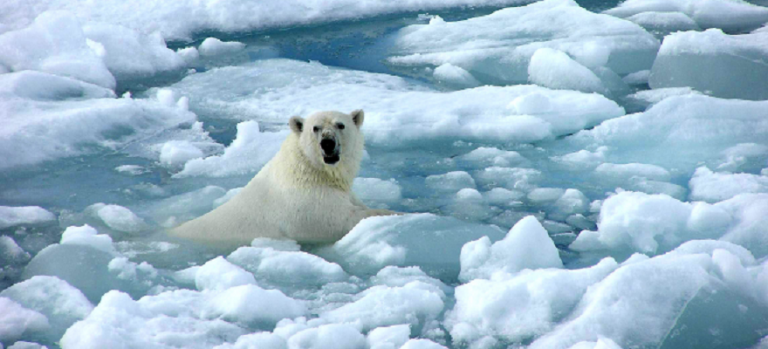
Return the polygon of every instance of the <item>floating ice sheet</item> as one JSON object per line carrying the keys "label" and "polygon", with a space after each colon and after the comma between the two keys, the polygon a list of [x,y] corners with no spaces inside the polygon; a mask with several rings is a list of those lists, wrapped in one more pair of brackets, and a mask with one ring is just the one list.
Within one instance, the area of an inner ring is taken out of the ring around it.
{"label": "floating ice sheet", "polygon": [[66,282],[55,277],[47,276],[36,276],[28,280],[16,284],[0,292],[0,297],[7,297],[17,302],[26,308],[39,312],[46,316],[50,327],[44,334],[36,336],[36,340],[44,340],[46,344],[52,344],[58,341],[67,329],[76,322],[85,318],[92,311],[93,306],[80,291]]}
{"label": "floating ice sheet", "polygon": [[0,91],[9,91],[10,93],[0,92],[0,102],[4,106],[0,112],[4,125],[0,131],[0,170],[16,166],[36,164],[45,161],[92,152],[95,145],[104,149],[118,149],[136,140],[145,138],[160,130],[176,128],[180,125],[193,123],[196,118],[193,113],[175,106],[167,107],[152,100],[144,100],[104,98],[60,100],[73,97],[109,97],[107,93],[97,87],[74,80],[38,73],[20,72],[0,75]]}
{"label": "floating ice sheet", "polygon": [[313,62],[307,63],[282,59],[258,61],[237,67],[219,68],[190,76],[170,87],[181,95],[190,97],[191,105],[201,116],[238,119],[256,119],[268,129],[270,124],[285,128],[290,117],[294,115],[306,116],[317,110],[338,110],[347,112],[361,107],[367,112],[363,128],[367,142],[395,147],[428,142],[464,140],[490,142],[533,142],[574,132],[594,125],[604,120],[623,115],[625,111],[614,102],[600,95],[561,90],[551,90],[536,86],[483,87],[446,93],[437,91],[415,82],[395,76],[332,68]]}
{"label": "floating ice sheet", "polygon": [[77,14],[83,22],[103,22],[120,25],[147,33],[159,31],[166,40],[190,40],[193,34],[209,31],[230,33],[322,23],[344,20],[352,20],[390,13],[420,11],[456,7],[489,6],[497,7],[530,2],[526,0],[456,0],[444,1],[440,0],[385,2],[373,0],[339,0],[319,2],[289,1],[268,1],[251,0],[246,2],[209,0],[201,1],[188,0],[158,5],[141,0],[121,1],[107,1],[95,3],[72,2],[65,0],[58,1],[30,0],[13,0],[4,2],[0,8],[0,21],[7,30],[25,27],[39,14],[48,10],[67,10]]}
{"label": "floating ice sheet", "polygon": [[[690,87],[698,91],[719,97],[758,100],[768,99],[768,87],[765,83],[768,77],[768,32],[738,35],[728,35],[717,29],[712,29],[702,32],[682,32],[672,34],[666,37],[651,71],[649,85],[653,88],[678,87]],[[768,8],[765,8],[766,14],[768,22]]]}
{"label": "floating ice sheet", "polygon": [[116,82],[106,65],[88,44],[79,22],[71,14],[63,12],[49,12],[38,17],[29,27],[16,31],[0,34],[0,63],[12,71],[35,70],[73,78],[111,89],[115,88]]}
{"label": "floating ice sheet", "polygon": [[[688,343],[697,343],[697,347],[715,348],[717,344],[736,340],[751,343],[756,342],[761,337],[753,330],[766,325],[766,317],[761,312],[763,301],[744,294],[761,288],[761,277],[756,276],[763,268],[741,260],[727,250],[715,247],[714,250],[676,251],[655,258],[637,257],[628,261],[598,283],[589,287],[584,296],[566,320],[557,326],[550,332],[533,341],[531,348],[568,348],[581,341],[593,340],[598,336],[608,337],[623,347],[646,346],[676,347]],[[734,322],[734,326],[712,324],[711,313]],[[696,317],[703,317],[700,321],[692,320]],[[717,332],[708,332],[713,328],[718,328]],[[750,268],[755,274],[749,273]]]}
{"label": "floating ice sheet", "polygon": [[703,163],[710,164],[714,167],[721,164],[726,150],[743,143],[768,144],[768,125],[764,122],[768,114],[768,102],[758,101],[728,100],[693,94],[666,98],[646,111],[606,121],[591,130],[580,132],[567,139],[567,144],[592,150],[603,146],[607,147],[589,156],[585,153],[575,153],[566,157],[576,162],[597,160],[605,162],[650,164],[691,174]]}
{"label": "floating ice sheet", "polygon": [[504,236],[503,232],[495,227],[462,222],[454,218],[436,216],[429,214],[410,215],[368,218],[362,221],[348,234],[332,246],[319,250],[320,255],[331,261],[337,262],[350,273],[363,275],[375,273],[382,268],[389,265],[404,266],[418,266],[432,276],[450,279],[457,278],[460,270],[459,253],[466,242],[488,235],[494,241]]}
{"label": "floating ice sheet", "polygon": [[527,6],[503,9],[489,15],[456,22],[449,22],[434,20],[425,25],[415,25],[402,29],[397,37],[393,55],[388,62],[396,66],[412,67],[439,66],[448,63],[466,70],[480,81],[487,83],[524,83],[528,80],[529,62],[536,51],[542,47],[562,51],[580,64],[589,68],[606,67],[621,75],[647,69],[651,66],[659,43],[654,37],[636,24],[609,16],[589,12],[570,0],[545,0]]}
{"label": "floating ice sheet", "polygon": [[635,251],[650,254],[657,254],[671,250],[688,240],[701,239],[719,239],[736,243],[746,247],[756,255],[761,257],[768,254],[768,243],[765,239],[767,227],[759,225],[767,220],[757,212],[768,205],[768,196],[764,194],[741,194],[731,199],[714,204],[682,202],[663,194],[652,195],[636,192],[622,192],[605,200],[602,205],[597,231],[583,231],[569,248],[579,251],[610,251],[618,255],[627,255]]}
{"label": "floating ice sheet", "polygon": [[654,12],[671,14],[676,12],[685,14],[692,19],[700,28],[720,28],[730,32],[742,32],[757,28],[768,22],[768,8],[751,4],[745,1],[733,0],[712,0],[708,1],[686,0],[628,0],[620,3],[618,7],[604,11],[604,13],[624,18],[640,14]]}
{"label": "floating ice sheet", "polygon": [[54,214],[38,206],[14,207],[4,206],[0,206],[0,229],[3,229],[20,225],[31,225],[44,223],[53,221],[57,218]]}
{"label": "floating ice sheet", "polygon": [[691,189],[690,200],[700,200],[710,202],[716,202],[726,200],[743,193],[768,193],[768,176],[745,173],[714,172],[706,167],[700,167],[695,172],[689,183]]}
{"label": "floating ice sheet", "polygon": [[505,238],[492,244],[487,236],[478,240],[467,243],[462,247],[460,259],[461,263],[461,272],[458,278],[464,282],[480,278],[490,278],[496,273],[515,273],[524,269],[555,268],[562,268],[562,263],[558,251],[547,232],[533,216],[528,216],[517,223],[509,232]]}

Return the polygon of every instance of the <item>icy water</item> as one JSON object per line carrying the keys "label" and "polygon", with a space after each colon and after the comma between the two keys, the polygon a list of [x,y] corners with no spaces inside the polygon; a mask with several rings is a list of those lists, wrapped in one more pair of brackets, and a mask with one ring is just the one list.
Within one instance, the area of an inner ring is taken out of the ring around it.
{"label": "icy water", "polygon": [[[188,41],[168,41],[167,47],[179,53],[191,46],[199,56],[184,59],[183,67],[145,77],[121,74],[114,91],[119,100],[99,95],[103,90],[45,76],[1,80],[0,102],[8,101],[8,117],[54,113],[50,134],[42,123],[7,136],[9,146],[48,136],[51,143],[4,152],[22,165],[0,166],[0,207],[38,206],[48,211],[37,223],[32,212],[0,211],[0,313],[0,349],[20,340],[41,343],[51,348],[97,348],[117,345],[178,348],[760,348],[768,331],[768,135],[766,102],[723,98],[695,86],[654,85],[649,69],[662,58],[658,39],[676,30],[662,26],[647,29],[598,13],[616,7],[621,1],[576,1],[591,14],[563,1],[550,0],[499,16],[495,6],[407,12],[356,20],[244,32],[203,31]],[[341,242],[323,247],[257,239],[250,247],[207,246],[166,236],[166,228],[204,214],[236,194],[273,155],[288,132],[287,118],[329,108],[345,112],[365,108],[366,154],[353,190],[366,205],[408,214],[363,221]],[[208,36],[244,44],[233,48],[216,46],[206,55],[203,43]],[[718,69],[730,71],[728,47],[711,58]],[[53,152],[75,154],[26,164],[25,158]],[[664,61],[685,80],[688,61]],[[657,20],[684,29],[694,20],[677,17]],[[743,22],[765,14],[751,6]],[[748,63],[736,59],[734,71],[750,70]],[[58,120],[80,115],[82,121],[59,125]],[[32,91],[23,89],[32,79],[41,79]],[[750,32],[735,24],[727,33]],[[747,47],[748,56],[764,49]]]}

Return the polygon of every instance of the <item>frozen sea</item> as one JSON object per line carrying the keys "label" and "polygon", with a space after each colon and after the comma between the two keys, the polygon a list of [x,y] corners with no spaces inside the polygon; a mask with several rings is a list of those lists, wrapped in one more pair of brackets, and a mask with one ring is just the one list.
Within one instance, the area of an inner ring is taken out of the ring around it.
{"label": "frozen sea", "polygon": [[[768,348],[768,2],[760,0],[628,0],[624,1],[520,0],[289,0],[108,1],[6,0],[0,4],[0,348],[356,348],[363,349],[504,348],[623,349],[638,348]],[[349,111],[365,109],[366,154],[352,190],[366,205],[406,214],[365,219],[335,245],[313,246],[261,238],[238,248],[211,247],[173,238],[164,231],[214,209],[234,196],[280,148],[290,117],[325,110]]]}

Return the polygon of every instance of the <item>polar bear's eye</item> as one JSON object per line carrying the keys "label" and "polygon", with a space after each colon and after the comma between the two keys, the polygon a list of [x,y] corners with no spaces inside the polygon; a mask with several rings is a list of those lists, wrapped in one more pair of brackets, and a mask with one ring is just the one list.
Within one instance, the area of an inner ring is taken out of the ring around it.
{"label": "polar bear's eye", "polygon": [[314,132],[318,132],[320,131],[320,127],[318,126],[314,126],[313,129]]}
{"label": "polar bear's eye", "polygon": [[342,123],[337,123],[337,127],[340,131],[341,130],[345,129],[345,125]]}

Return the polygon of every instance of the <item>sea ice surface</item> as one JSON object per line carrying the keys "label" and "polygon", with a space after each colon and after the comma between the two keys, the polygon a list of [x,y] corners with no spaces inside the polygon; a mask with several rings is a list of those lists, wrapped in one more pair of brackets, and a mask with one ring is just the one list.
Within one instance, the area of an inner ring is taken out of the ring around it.
{"label": "sea ice surface", "polygon": [[[238,67],[217,68],[204,73],[192,74],[170,88],[182,95],[189,97],[191,106],[207,115],[215,114],[217,118],[256,119],[267,124],[286,124],[291,115],[307,115],[316,110],[333,109],[351,111],[365,105],[366,116],[363,129],[367,142],[390,147],[400,147],[432,141],[450,141],[459,140],[493,142],[528,142],[548,139],[587,128],[607,119],[624,115],[624,109],[603,96],[564,90],[554,90],[528,85],[501,87],[487,86],[447,93],[437,91],[400,77],[327,67],[316,62],[307,63],[289,60],[277,59],[257,61]],[[256,136],[256,125],[249,124],[249,134]],[[266,132],[259,137],[268,137],[270,133]],[[275,134],[276,139],[285,137]]]}
{"label": "sea ice surface", "polygon": [[[604,13],[624,18],[645,13],[656,18],[657,22],[663,18],[670,18],[675,13],[681,13],[692,19],[699,28],[719,28],[731,32],[743,32],[760,27],[768,21],[768,8],[743,1],[735,0],[712,0],[706,1],[684,0],[628,0],[620,3],[617,7],[604,11]],[[654,13],[667,13],[663,17]]]}
{"label": "sea ice surface", "polygon": [[54,214],[38,206],[16,207],[0,206],[0,229],[3,229],[20,225],[26,225],[39,224],[53,221],[57,218]]}
{"label": "sea ice surface", "polygon": [[[690,31],[674,33],[665,38],[652,69],[648,84],[653,88],[678,87],[690,87],[700,92],[719,97],[758,100],[768,99],[768,90],[764,83],[768,76],[768,32],[736,35],[729,35],[718,29],[710,29],[703,32]],[[768,17],[768,8],[764,9]]]}
{"label": "sea ice surface", "polygon": [[[37,164],[46,161],[93,152],[94,146],[104,149],[118,149],[161,130],[173,128],[194,122],[196,118],[195,114],[174,106],[168,108],[155,101],[126,98],[115,99],[96,87],[74,80],[38,73],[16,72],[0,75],[0,84],[9,87],[0,89],[0,101],[5,106],[0,113],[5,125],[0,131],[0,168],[6,169],[17,166]],[[50,84],[53,88],[45,93],[36,92],[28,93],[41,84]],[[14,74],[22,74],[27,76],[14,78]],[[87,99],[80,97],[101,97]]]}
{"label": "sea ice surface", "polygon": [[[489,15],[454,22],[438,21],[410,26],[401,30],[396,39],[394,52],[387,62],[397,67],[439,66],[449,64],[462,68],[484,83],[505,84],[520,84],[529,80],[529,74],[533,67],[534,79],[544,80],[544,67],[549,66],[555,71],[568,72],[569,79],[556,80],[553,75],[548,82],[560,86],[572,86],[577,82],[583,88],[594,89],[597,85],[596,77],[585,68],[607,68],[617,74],[623,75],[650,68],[659,44],[658,39],[634,23],[605,15],[593,13],[582,8],[573,0],[545,0],[521,7],[506,8]],[[540,61],[531,58],[541,48],[553,49],[567,54],[571,59],[558,55],[545,55],[546,51],[539,52]]]}
{"label": "sea ice surface", "polygon": [[325,2],[309,3],[298,1],[270,1],[266,3],[258,1],[218,3],[214,0],[197,1],[187,0],[161,6],[149,6],[142,0],[120,1],[108,1],[101,3],[90,4],[66,1],[26,0],[15,0],[2,3],[0,10],[0,23],[4,24],[0,31],[19,28],[27,25],[40,13],[53,10],[66,10],[77,14],[81,20],[89,22],[103,22],[121,25],[136,30],[161,33],[166,40],[191,40],[194,34],[209,31],[230,33],[318,24],[404,12],[423,11],[461,7],[484,6],[499,7],[529,2],[520,0],[431,0],[423,1],[411,0],[393,3],[370,0],[361,1],[339,0]]}
{"label": "sea ice surface", "polygon": [[107,88],[114,89],[116,83],[115,79],[99,56],[88,44],[80,23],[73,15],[65,12],[48,12],[43,14],[26,28],[0,34],[0,45],[3,49],[0,55],[0,64],[14,71],[34,70],[72,78]]}

